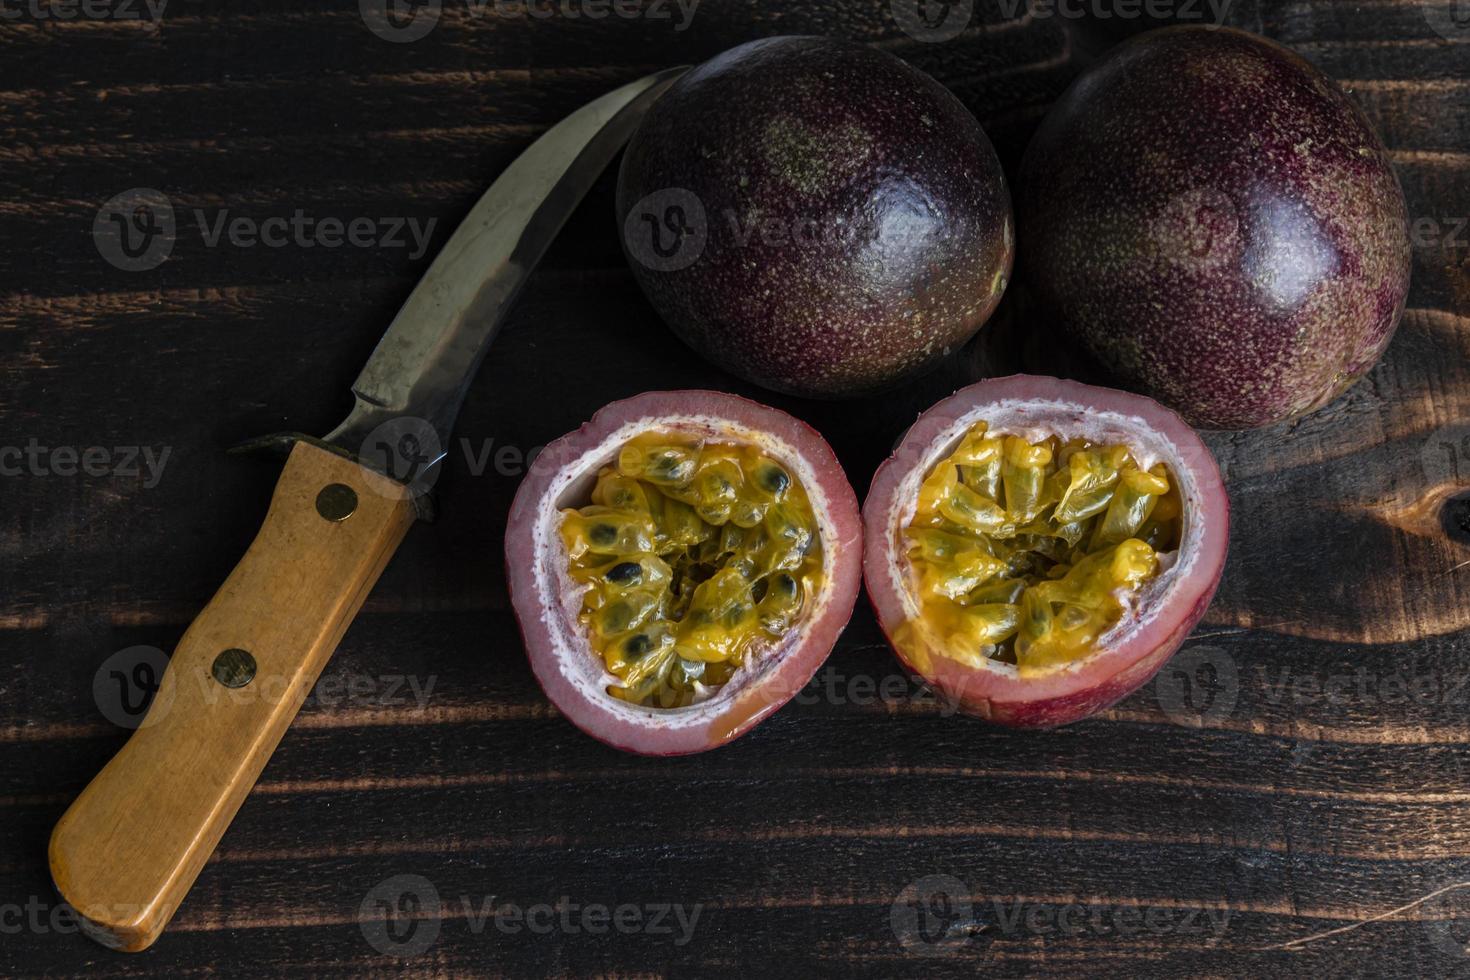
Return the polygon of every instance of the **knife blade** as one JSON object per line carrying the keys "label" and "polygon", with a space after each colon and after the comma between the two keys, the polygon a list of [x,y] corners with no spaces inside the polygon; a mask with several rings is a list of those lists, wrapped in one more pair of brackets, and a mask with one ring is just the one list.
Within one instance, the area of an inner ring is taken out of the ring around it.
{"label": "knife blade", "polygon": [[543,134],[502,173],[463,220],[391,323],[353,386],[354,406],[345,420],[322,439],[297,434],[278,438],[291,446],[262,528],[239,564],[183,635],[140,727],[65,813],[51,836],[49,857],[53,880],[87,934],[110,948],[135,952],[150,947],[170,921],[269,759],[353,618],[414,520],[442,462],[456,414],[487,349],[527,279],[566,220],[660,94],[685,68],[647,75],[584,106]]}
{"label": "knife blade", "polygon": [[452,424],[471,379],[517,294],[572,210],[642,118],[643,109],[687,69],[676,68],[645,77],[596,100],[546,133],[508,167],[456,230],[389,327],[354,384],[355,405],[350,415],[324,441],[355,452],[372,431],[386,423],[406,416],[425,421],[437,445],[425,454],[430,459],[413,477],[422,481],[441,462]]}

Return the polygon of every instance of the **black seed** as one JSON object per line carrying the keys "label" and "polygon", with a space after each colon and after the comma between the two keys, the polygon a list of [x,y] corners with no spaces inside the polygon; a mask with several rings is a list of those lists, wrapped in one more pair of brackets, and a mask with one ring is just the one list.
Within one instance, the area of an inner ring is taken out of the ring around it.
{"label": "black seed", "polygon": [[769,492],[779,495],[789,487],[790,479],[784,470],[775,466],[767,466],[761,471],[760,478],[761,485]]}
{"label": "black seed", "polygon": [[613,543],[617,537],[617,529],[611,525],[598,523],[589,528],[589,540],[594,544],[605,546]]}
{"label": "black seed", "polygon": [[797,583],[791,575],[784,573],[780,573],[772,577],[773,581],[771,586],[777,595],[788,599],[794,597],[797,592]]}
{"label": "black seed", "polygon": [[612,567],[607,573],[606,578],[611,582],[625,585],[637,583],[641,578],[641,565],[635,562],[622,562]]}
{"label": "black seed", "polygon": [[755,583],[752,589],[752,598],[755,603],[760,603],[765,597],[768,591],[769,583],[767,579],[761,579]]}
{"label": "black seed", "polygon": [[625,644],[625,651],[630,658],[636,659],[648,653],[652,648],[652,641],[647,635],[640,633],[628,639]]}

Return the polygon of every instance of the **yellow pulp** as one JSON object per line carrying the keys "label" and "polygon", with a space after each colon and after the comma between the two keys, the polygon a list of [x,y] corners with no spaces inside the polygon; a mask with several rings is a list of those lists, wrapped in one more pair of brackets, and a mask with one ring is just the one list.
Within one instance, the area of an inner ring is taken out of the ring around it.
{"label": "yellow pulp", "polygon": [[692,704],[726,682],[740,668],[754,643],[781,638],[791,629],[821,579],[821,547],[811,506],[804,488],[785,468],[753,446],[707,443],[672,433],[650,432],[636,437],[620,449],[615,464],[600,470],[590,506],[564,510],[561,531],[573,579],[587,587],[579,618],[609,671],[620,680],[608,693],[634,703],[669,708]]}
{"label": "yellow pulp", "polygon": [[914,633],[923,631],[951,658],[974,666],[987,658],[1015,664],[1024,676],[1080,659],[1094,650],[1097,639],[1121,619],[1127,599],[1158,572],[1157,551],[1177,548],[1181,519],[1180,499],[1163,463],[1142,470],[1125,448],[1048,438],[1034,445],[1017,436],[989,435],[986,422],[972,427],[955,450],[922,483],[915,517],[905,532],[921,605],[921,623],[907,625],[895,639],[925,660]]}

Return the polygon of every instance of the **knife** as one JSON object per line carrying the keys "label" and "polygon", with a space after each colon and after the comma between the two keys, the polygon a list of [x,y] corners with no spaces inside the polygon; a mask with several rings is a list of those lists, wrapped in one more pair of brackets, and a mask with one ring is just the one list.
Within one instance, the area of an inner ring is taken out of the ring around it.
{"label": "knife", "polygon": [[591,102],[546,132],[506,169],[463,220],[390,325],[352,388],[355,402],[346,420],[322,440],[294,433],[262,440],[289,449],[263,525],[241,561],[181,638],[141,726],[61,818],[50,839],[49,858],[53,880],[86,933],[109,948],[139,952],[152,944],[167,925],[263,769],[347,628],[416,517],[426,516],[427,489],[437,474],[464,395],[510,306],[560,228],[660,94],[686,69],[678,67],[642,78]]}

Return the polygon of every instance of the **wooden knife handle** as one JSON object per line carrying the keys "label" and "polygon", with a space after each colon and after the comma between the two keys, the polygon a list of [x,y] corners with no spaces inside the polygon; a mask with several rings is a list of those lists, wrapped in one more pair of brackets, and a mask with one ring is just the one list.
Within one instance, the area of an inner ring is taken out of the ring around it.
{"label": "wooden knife handle", "polygon": [[50,839],[50,867],[61,896],[76,910],[87,933],[109,947],[133,952],[148,948],[167,925],[255,782],[347,628],[415,518],[413,493],[402,485],[318,446],[299,441],[290,453],[261,530],[239,564],[183,636],[167,668],[154,701],[138,730],[66,812]]}

